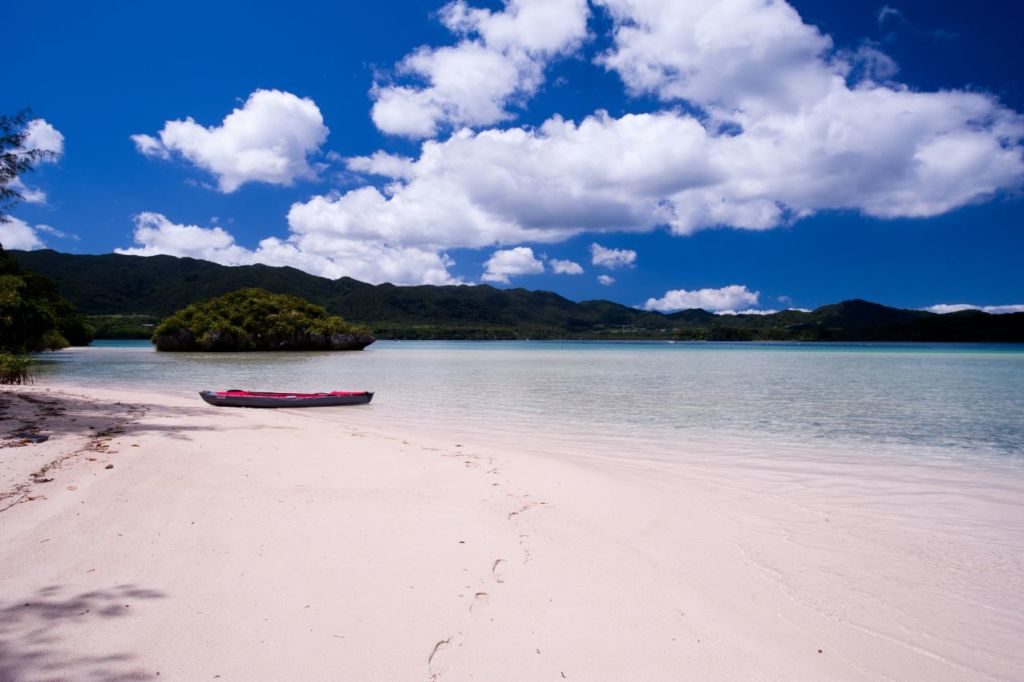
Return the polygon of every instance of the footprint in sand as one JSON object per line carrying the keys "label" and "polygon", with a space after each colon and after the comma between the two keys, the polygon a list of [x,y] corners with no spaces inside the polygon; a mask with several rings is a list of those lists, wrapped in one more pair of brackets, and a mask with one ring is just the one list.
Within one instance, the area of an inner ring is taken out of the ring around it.
{"label": "footprint in sand", "polygon": [[445,649],[449,648],[455,635],[450,635],[448,638],[440,640],[436,643],[428,658],[427,663],[430,676],[429,679],[432,682],[437,682],[444,671],[443,667],[440,662],[435,660]]}
{"label": "footprint in sand", "polygon": [[469,610],[471,613],[477,606],[483,606],[487,605],[489,601],[489,597],[488,593],[484,592],[477,592],[474,596],[474,602],[470,605]]}

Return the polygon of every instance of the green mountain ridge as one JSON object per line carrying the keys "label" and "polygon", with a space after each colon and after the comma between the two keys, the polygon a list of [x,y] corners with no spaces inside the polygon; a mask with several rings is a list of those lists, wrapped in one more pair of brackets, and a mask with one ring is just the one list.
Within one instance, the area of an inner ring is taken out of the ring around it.
{"label": "green mountain ridge", "polygon": [[[904,310],[862,300],[843,301],[808,312],[789,310],[767,315],[718,315],[697,309],[666,314],[636,309],[606,300],[574,302],[550,291],[531,291],[520,288],[501,290],[488,285],[462,286],[398,286],[391,284],[372,285],[345,277],[333,281],[288,267],[257,265],[228,267],[201,260],[168,256],[76,255],[45,250],[8,252],[26,268],[54,279],[64,296],[84,314],[91,316],[136,316],[134,324],[147,319],[150,324],[190,304],[248,287],[302,297],[352,322],[370,326],[377,337],[406,339],[521,338],[767,340],[1024,342],[1024,313],[994,315],[974,310],[942,315],[920,310]],[[136,337],[147,333],[139,327]]]}

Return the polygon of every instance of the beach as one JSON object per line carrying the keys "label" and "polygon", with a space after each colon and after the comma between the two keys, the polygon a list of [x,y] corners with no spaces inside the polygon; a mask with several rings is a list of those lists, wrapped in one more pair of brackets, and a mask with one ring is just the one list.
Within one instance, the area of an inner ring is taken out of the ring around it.
{"label": "beach", "polygon": [[1024,628],[1024,525],[1019,478],[937,464],[929,468],[855,459],[717,461],[711,451],[676,460],[628,457],[551,445],[543,433],[488,437],[409,428],[378,418],[373,407],[263,410],[216,408],[182,395],[51,383],[5,388],[0,461],[0,679],[609,680],[717,679],[736,680],[1018,679],[1024,663],[1018,640]]}

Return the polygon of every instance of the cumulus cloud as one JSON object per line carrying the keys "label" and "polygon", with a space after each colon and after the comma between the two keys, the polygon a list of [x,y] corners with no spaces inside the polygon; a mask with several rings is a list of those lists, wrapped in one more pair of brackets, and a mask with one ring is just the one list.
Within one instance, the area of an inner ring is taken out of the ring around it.
{"label": "cumulus cloud", "polygon": [[[37,163],[56,163],[64,153],[64,135],[44,119],[33,119],[26,124],[25,131],[24,149],[45,152]],[[14,177],[8,184],[8,188],[18,193],[24,202],[30,204],[47,204],[47,193],[39,188],[25,184],[20,177]]]}
{"label": "cumulus cloud", "polygon": [[677,235],[722,226],[763,231],[824,210],[854,210],[880,218],[933,216],[1019,186],[1024,178],[1020,139],[1024,132],[1024,120],[985,94],[960,92],[923,93],[885,87],[851,90],[840,82],[825,98],[795,113],[748,120],[741,134],[719,135],[688,114],[673,110],[615,118],[601,112],[576,123],[554,117],[535,129],[462,131],[443,141],[427,141],[415,160],[379,156],[359,161],[355,167],[386,176],[391,182],[382,190],[366,186],[344,194],[316,197],[292,208],[292,225],[354,236],[376,236],[409,244],[478,248],[503,243],[554,243],[579,234],[651,230],[664,225]]}
{"label": "cumulus cloud", "polygon": [[117,253],[142,256],[169,255],[207,260],[229,266],[260,263],[277,266],[290,266],[317,275],[334,279],[346,276],[373,283],[391,282],[397,284],[456,284],[461,282],[447,271],[455,262],[446,255],[430,249],[408,248],[371,240],[311,238],[294,234],[284,240],[272,237],[262,240],[254,251],[235,243],[235,238],[223,228],[176,224],[161,214],[146,212],[135,216],[134,247],[115,249]]}
{"label": "cumulus cloud", "polygon": [[[450,249],[553,243],[586,233],[644,232],[664,227],[677,236],[717,226],[765,231],[827,210],[848,210],[879,218],[931,217],[1024,185],[1024,118],[987,93],[947,90],[924,93],[890,81],[897,65],[874,45],[837,53],[830,38],[804,22],[787,2],[762,0],[599,0],[612,22],[611,46],[599,58],[601,66],[617,73],[630,91],[663,101],[662,110],[616,117],[602,111],[572,122],[556,115],[536,127],[462,128],[444,138],[424,141],[415,155],[400,156],[382,151],[346,160],[348,170],[368,176],[366,185],[295,202],[288,213],[289,237],[279,242],[267,241],[265,251],[315,270],[351,273],[361,245],[371,250],[364,256],[394,263],[395,281],[447,281]],[[508,107],[535,91],[548,60],[569,53],[585,39],[587,7],[582,1],[509,0],[501,10],[472,9],[463,1],[449,4],[440,16],[460,42],[444,48],[422,48],[411,54],[399,69],[419,81],[375,86],[373,116],[382,130],[418,137],[436,134],[449,126],[484,126],[508,119]],[[185,154],[169,136],[172,122],[202,137],[236,129],[171,121],[159,138],[137,139],[140,150],[153,154]],[[220,174],[222,189],[230,189],[251,176]],[[744,302],[720,310],[748,310]]]}
{"label": "cumulus cloud", "polygon": [[581,265],[573,261],[556,259],[549,259],[549,264],[553,273],[558,274],[578,275],[583,273],[584,271]]}
{"label": "cumulus cloud", "polygon": [[670,113],[631,115],[616,120],[601,112],[577,124],[555,117],[536,129],[488,130],[475,133],[465,129],[443,141],[426,141],[414,162],[379,156],[359,159],[354,167],[385,175],[391,182],[382,190],[364,186],[341,195],[320,196],[293,206],[289,218],[293,229],[367,238],[372,236],[408,244],[477,248],[500,244],[532,242],[552,243],[583,232],[611,232],[648,230],[673,218],[664,193],[713,181],[707,159],[707,134],[697,121]]}
{"label": "cumulus cloud", "polygon": [[414,247],[406,247],[375,240],[320,239],[293,234],[284,240],[270,238],[262,240],[254,256],[255,261],[270,265],[289,266],[332,279],[345,276],[376,284],[387,282],[403,285],[429,284],[436,285],[463,284],[464,282],[448,271],[456,262],[446,254],[437,250]]}
{"label": "cumulus cloud", "polygon": [[42,160],[55,161],[64,153],[64,136],[51,124],[44,119],[35,119],[28,122],[26,129],[25,149],[43,151],[49,155]]}
{"label": "cumulus cloud", "polygon": [[445,5],[439,16],[445,26],[461,39],[456,45],[434,48],[423,46],[404,58],[397,68],[397,76],[419,82],[415,84],[375,84],[371,92],[374,103],[371,115],[378,128],[387,133],[417,138],[433,137],[441,126],[477,126],[493,124],[511,118],[508,107],[533,95],[543,82],[544,67],[552,57],[570,52],[585,38],[589,12],[586,0],[507,0],[501,11],[473,8],[460,0]]}
{"label": "cumulus cloud", "polygon": [[528,274],[538,274],[544,272],[544,263],[536,258],[531,247],[517,247],[511,249],[495,251],[485,264],[485,272],[480,279],[489,282],[510,283],[510,277]]}
{"label": "cumulus cloud", "polygon": [[774,314],[780,311],[773,309],[755,309],[752,308],[744,310],[723,310],[715,311],[715,315],[725,316],[748,315],[761,315],[761,316]]}
{"label": "cumulus cloud", "polygon": [[47,248],[45,244],[41,239],[34,228],[20,219],[8,216],[4,221],[0,221],[0,244],[5,249],[32,250]]}
{"label": "cumulus cloud", "polygon": [[249,181],[289,186],[297,179],[315,177],[317,170],[306,158],[317,152],[328,135],[320,110],[312,100],[277,90],[257,90],[251,94],[243,106],[228,114],[219,126],[204,127],[190,118],[166,122],[158,137],[141,134],[130,136],[139,152],[147,156],[167,159],[177,155],[216,176],[220,192],[231,193]]}
{"label": "cumulus cloud", "polygon": [[[648,310],[663,312],[673,312],[681,310],[698,308],[713,312],[726,311],[736,315],[735,311],[758,305],[760,293],[756,291],[751,291],[744,285],[731,285],[716,289],[707,288],[696,290],[689,290],[681,289],[668,291],[661,299],[649,298],[641,308]],[[743,314],[748,314],[749,310],[745,310]]]}
{"label": "cumulus cloud", "polygon": [[[745,310],[725,310],[715,311],[716,315],[724,316],[747,315],[771,315],[780,312],[778,309],[758,309],[750,308]],[[806,313],[811,312],[811,310],[803,308],[786,308],[787,311],[803,312]]]}
{"label": "cumulus cloud", "polygon": [[415,163],[413,159],[380,151],[369,156],[353,157],[346,160],[346,164],[349,169],[355,172],[392,178],[405,179],[411,178],[414,174]]}
{"label": "cumulus cloud", "polygon": [[[704,196],[705,206],[673,226],[684,233],[708,224],[718,212],[722,225],[763,228],[829,208],[855,209],[877,217],[931,216],[1019,184],[1024,176],[1020,144],[1024,123],[1019,115],[1003,107],[991,96],[960,91],[915,92],[897,84],[880,85],[864,75],[891,75],[896,65],[874,47],[840,55],[831,53],[831,40],[809,25],[787,3],[756,0],[696,0],[692,2],[601,0],[615,22],[614,45],[599,61],[620,75],[632,92],[653,94],[667,102],[684,101],[703,107],[713,119],[737,126],[740,134],[714,139],[723,180]],[[857,72],[863,79],[850,84],[845,77]],[[988,169],[982,159],[991,154],[996,164]]]}
{"label": "cumulus cloud", "polygon": [[805,103],[819,98],[830,90],[833,73],[821,58],[832,46],[832,40],[812,26],[803,23],[795,9],[785,2],[757,0],[689,0],[683,3],[672,0],[596,0],[608,10],[614,24],[614,45],[597,61],[619,75],[632,93],[653,94],[666,101],[686,100],[720,113],[737,111],[760,113],[797,110]]}
{"label": "cumulus cloud", "polygon": [[965,310],[978,310],[992,314],[998,314],[1019,313],[1024,312],[1024,304],[1016,305],[981,306],[970,304],[937,304],[923,309],[927,311],[939,314],[944,314],[964,311]]}
{"label": "cumulus cloud", "polygon": [[624,249],[613,249],[604,247],[597,243],[593,243],[590,248],[592,257],[591,261],[593,265],[610,269],[614,269],[634,266],[637,256],[637,252],[632,250]]}
{"label": "cumulus cloud", "polygon": [[182,225],[173,223],[160,213],[144,212],[134,217],[134,241],[140,246],[126,249],[115,249],[116,253],[141,256],[170,255],[206,260],[226,265],[248,264],[253,262],[251,252],[235,243],[234,237],[220,227],[208,228],[192,225]]}
{"label": "cumulus cloud", "polygon": [[610,286],[616,282],[615,278],[609,275],[603,274],[597,276],[597,281],[601,284],[605,286]]}

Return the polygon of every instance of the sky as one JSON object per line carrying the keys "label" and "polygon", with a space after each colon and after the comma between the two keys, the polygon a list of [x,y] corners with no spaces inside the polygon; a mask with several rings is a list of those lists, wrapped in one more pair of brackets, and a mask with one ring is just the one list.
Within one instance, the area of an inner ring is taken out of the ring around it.
{"label": "sky", "polygon": [[1024,310],[1024,145],[1024,44],[1019,38],[1024,6],[992,0],[893,0],[887,3],[814,0],[577,0],[302,2],[79,3],[39,0],[4,8],[8,57],[0,66],[0,114],[32,108],[29,144],[54,154],[18,180],[24,200],[0,228],[4,248],[49,248],[68,253],[171,254],[230,264],[289,265],[317,275],[402,284],[482,284],[554,291],[573,300],[603,299],[663,312],[695,307],[721,312],[804,309],[851,298],[943,312],[970,305],[996,312]]}

